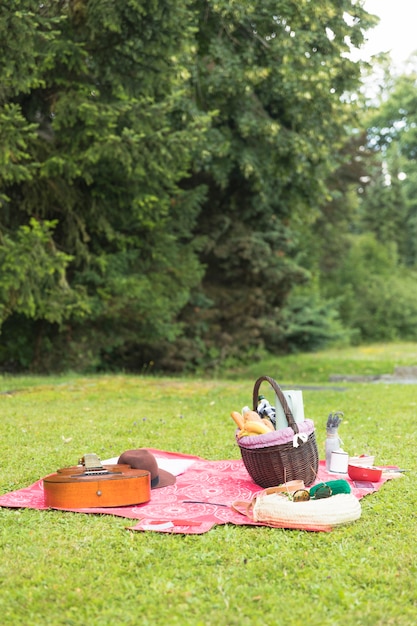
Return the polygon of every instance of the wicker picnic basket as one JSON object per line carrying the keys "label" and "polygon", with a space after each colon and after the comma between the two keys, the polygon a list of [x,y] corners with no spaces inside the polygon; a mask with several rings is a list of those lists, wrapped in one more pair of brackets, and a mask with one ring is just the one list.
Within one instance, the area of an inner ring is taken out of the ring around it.
{"label": "wicker picnic basket", "polygon": [[236,440],[240,450],[243,462],[249,474],[255,483],[264,488],[273,487],[294,480],[303,480],[307,487],[315,481],[317,475],[319,460],[314,423],[311,419],[306,419],[300,423],[296,423],[283,392],[275,380],[267,376],[263,376],[256,380],[253,391],[253,409],[256,411],[260,386],[264,381],[270,384],[281,404],[288,422],[288,428],[269,432],[270,433],[239,438],[236,431]]}

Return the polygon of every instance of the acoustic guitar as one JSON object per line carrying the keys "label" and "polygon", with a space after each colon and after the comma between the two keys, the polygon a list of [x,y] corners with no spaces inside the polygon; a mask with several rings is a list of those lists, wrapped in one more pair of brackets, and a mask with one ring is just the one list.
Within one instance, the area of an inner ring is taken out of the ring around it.
{"label": "acoustic guitar", "polygon": [[45,505],[51,508],[70,509],[76,509],[96,507],[115,507],[133,505],[148,502],[151,497],[150,471],[133,469],[128,465],[123,464],[103,465],[96,454],[86,454],[80,461],[77,466],[63,468],[43,479]]}

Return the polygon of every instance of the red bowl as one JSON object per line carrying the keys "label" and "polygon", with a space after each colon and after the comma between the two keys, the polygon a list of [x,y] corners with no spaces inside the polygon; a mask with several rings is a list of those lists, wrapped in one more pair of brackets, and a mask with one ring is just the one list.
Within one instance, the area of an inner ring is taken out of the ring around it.
{"label": "red bowl", "polygon": [[363,481],[380,482],[382,474],[382,469],[375,467],[371,467],[348,464],[348,474],[351,479],[357,481]]}

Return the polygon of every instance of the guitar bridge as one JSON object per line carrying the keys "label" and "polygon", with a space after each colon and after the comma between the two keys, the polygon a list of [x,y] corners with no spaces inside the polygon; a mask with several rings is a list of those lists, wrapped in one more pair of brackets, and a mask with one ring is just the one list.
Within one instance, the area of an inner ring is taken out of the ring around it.
{"label": "guitar bridge", "polygon": [[108,474],[110,473],[107,469],[103,467],[99,458],[94,452],[86,454],[80,459],[79,464],[84,466],[85,469],[84,474],[87,475],[97,475]]}

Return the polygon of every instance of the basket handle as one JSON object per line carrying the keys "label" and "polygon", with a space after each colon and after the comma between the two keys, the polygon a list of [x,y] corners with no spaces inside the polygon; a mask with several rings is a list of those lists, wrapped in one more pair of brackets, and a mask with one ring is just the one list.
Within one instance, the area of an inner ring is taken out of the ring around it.
{"label": "basket handle", "polygon": [[299,431],[298,426],[294,419],[294,417],[283,393],[277,382],[269,376],[262,376],[256,380],[253,391],[253,409],[255,412],[258,405],[258,401],[259,391],[261,383],[265,381],[269,383],[275,392],[282,406],[286,418],[289,426],[290,426],[296,435]]}

